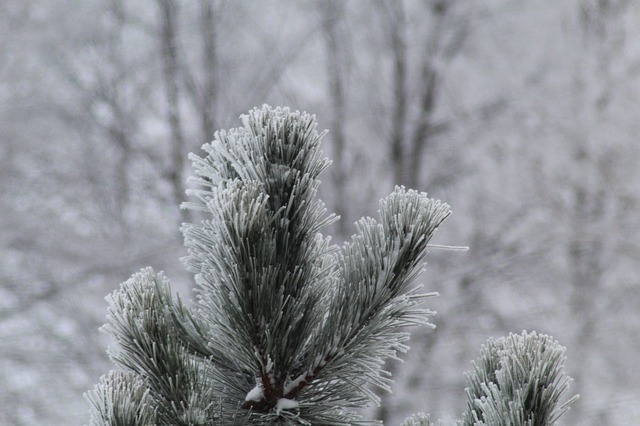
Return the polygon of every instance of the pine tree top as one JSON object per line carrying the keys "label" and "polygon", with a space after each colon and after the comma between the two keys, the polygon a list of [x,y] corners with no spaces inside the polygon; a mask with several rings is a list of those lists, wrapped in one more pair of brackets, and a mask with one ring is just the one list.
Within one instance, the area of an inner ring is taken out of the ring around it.
{"label": "pine tree top", "polygon": [[[378,219],[366,217],[356,222],[356,233],[342,246],[333,245],[322,232],[337,217],[327,214],[323,202],[316,197],[321,173],[331,163],[320,152],[321,137],[313,115],[265,106],[241,117],[243,127],[216,133],[213,142],[203,145],[204,156],[191,155],[197,188],[187,192],[194,200],[182,206],[202,212],[208,218],[182,227],[188,253],[183,262],[195,277],[197,302],[188,307],[172,295],[168,279],[149,267],[134,275],[109,297],[108,321],[104,328],[117,343],[108,353],[118,369],[105,376],[88,397],[93,406],[91,425],[178,425],[289,424],[344,425],[368,423],[351,409],[379,401],[374,389],[390,390],[391,376],[381,368],[386,360],[408,350],[406,325],[429,324],[430,310],[418,306],[434,293],[421,293],[414,283],[434,232],[451,212],[447,204],[416,191],[398,187],[380,202]],[[417,416],[414,424],[425,424],[429,417]]]}

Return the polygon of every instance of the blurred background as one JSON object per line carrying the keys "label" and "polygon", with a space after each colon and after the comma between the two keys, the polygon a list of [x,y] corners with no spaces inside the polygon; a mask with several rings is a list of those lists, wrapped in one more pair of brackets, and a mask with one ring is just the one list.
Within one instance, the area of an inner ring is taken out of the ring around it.
{"label": "blurred background", "polygon": [[406,363],[389,365],[397,376],[394,393],[367,414],[396,424],[415,411],[427,411],[451,424],[465,408],[464,375],[485,340],[528,329],[552,335],[567,347],[567,371],[576,381],[570,390],[582,396],[562,421],[571,425],[640,425],[640,98],[640,2],[629,0],[298,0],[135,0],[1,0],[0,17],[0,425],[80,425],[88,421],[88,406],[82,397],[111,367],[105,352],[109,340],[97,330],[107,314],[104,297],[135,272],[148,265],[165,271],[185,299],[190,299],[191,279],[178,260],[185,254],[178,225],[191,217],[179,210],[190,171],[187,156],[212,139],[215,130],[240,126],[239,115],[266,102],[316,114],[320,129],[329,129],[323,148],[334,164],[323,176],[322,200],[343,219],[331,229],[337,243],[350,237],[356,218],[377,213],[378,200],[400,183],[449,202],[455,212],[441,228],[434,243],[470,246],[468,253],[432,250],[422,284],[441,295],[431,301],[437,330],[415,330]]}

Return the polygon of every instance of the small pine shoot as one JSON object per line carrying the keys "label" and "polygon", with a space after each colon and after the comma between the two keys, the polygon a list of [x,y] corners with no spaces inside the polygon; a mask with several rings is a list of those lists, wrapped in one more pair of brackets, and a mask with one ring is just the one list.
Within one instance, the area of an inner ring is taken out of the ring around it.
{"label": "small pine shoot", "polygon": [[568,390],[571,379],[563,373],[565,359],[564,355],[565,349],[549,336],[524,332],[519,335],[511,334],[507,337],[496,340],[490,340],[482,348],[480,358],[475,362],[473,371],[467,374],[467,410],[464,414],[461,424],[467,426],[493,425],[498,426],[520,425],[533,426],[549,426],[557,424],[559,417],[567,411],[569,404],[578,399],[577,395],[560,405],[560,400]]}

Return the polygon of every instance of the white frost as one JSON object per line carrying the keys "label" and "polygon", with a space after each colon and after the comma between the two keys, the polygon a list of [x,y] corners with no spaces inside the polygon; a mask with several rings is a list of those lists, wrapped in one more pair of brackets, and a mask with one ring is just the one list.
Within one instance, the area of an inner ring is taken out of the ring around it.
{"label": "white frost", "polygon": [[276,413],[280,413],[281,410],[288,410],[295,409],[299,407],[299,403],[297,401],[285,398],[281,398],[277,400],[276,409]]}
{"label": "white frost", "polygon": [[303,381],[307,378],[307,373],[302,373],[304,374],[301,374],[295,379],[286,385],[284,391],[285,394],[289,394],[294,389]]}
{"label": "white frost", "polygon": [[245,398],[245,401],[261,401],[264,397],[262,388],[258,383],[252,390],[248,392]]}

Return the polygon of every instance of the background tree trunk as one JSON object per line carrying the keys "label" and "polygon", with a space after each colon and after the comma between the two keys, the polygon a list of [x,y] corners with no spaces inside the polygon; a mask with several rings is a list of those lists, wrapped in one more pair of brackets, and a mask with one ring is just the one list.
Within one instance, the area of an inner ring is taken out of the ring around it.
{"label": "background tree trunk", "polygon": [[[184,171],[184,164],[186,156],[185,142],[182,128],[180,106],[180,90],[179,86],[180,76],[177,38],[178,2],[171,0],[157,0],[159,8],[161,21],[159,38],[161,50],[161,56],[163,67],[163,74],[167,103],[167,118],[170,131],[171,162],[169,172],[169,178],[172,188],[174,201],[179,205],[184,199],[184,194],[186,183],[186,177]],[[187,221],[189,213],[185,210],[181,210],[182,219]]]}
{"label": "background tree trunk", "polygon": [[346,156],[345,124],[347,120],[347,103],[345,86],[348,75],[346,60],[346,45],[348,41],[343,34],[343,19],[345,12],[345,6],[344,2],[333,0],[322,1],[320,3],[323,22],[323,31],[327,61],[327,75],[331,110],[330,111],[330,132],[328,136],[332,144],[333,162],[331,171],[333,183],[334,203],[334,212],[342,217],[337,224],[339,235],[343,238],[347,237],[348,228],[351,222],[348,212],[347,193],[348,178],[347,167],[348,160]]}

